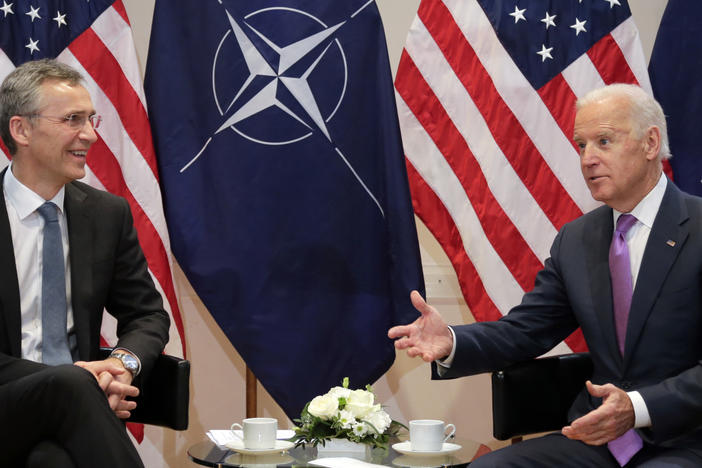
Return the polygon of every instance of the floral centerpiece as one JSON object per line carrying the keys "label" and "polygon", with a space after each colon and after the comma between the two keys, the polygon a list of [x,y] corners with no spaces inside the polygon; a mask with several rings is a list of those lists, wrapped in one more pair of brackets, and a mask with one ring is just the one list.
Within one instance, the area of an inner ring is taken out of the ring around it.
{"label": "floral centerpiece", "polygon": [[401,428],[407,428],[403,424],[392,420],[379,404],[375,404],[375,397],[369,384],[365,389],[352,390],[348,388],[349,380],[347,376],[340,387],[334,387],[327,393],[314,398],[303,409],[300,418],[293,421],[299,426],[295,428],[295,436],[291,439],[298,446],[308,444],[324,446],[326,442],[332,439],[346,439],[350,441],[369,445],[373,447],[387,448],[389,438],[397,434]]}

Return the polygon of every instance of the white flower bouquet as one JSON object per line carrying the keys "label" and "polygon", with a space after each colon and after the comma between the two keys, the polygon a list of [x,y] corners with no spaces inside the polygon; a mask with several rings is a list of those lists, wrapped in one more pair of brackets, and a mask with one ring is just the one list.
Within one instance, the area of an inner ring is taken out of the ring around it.
{"label": "white flower bouquet", "polygon": [[334,387],[326,394],[317,396],[305,406],[299,419],[293,421],[299,425],[295,429],[295,436],[291,439],[297,446],[311,444],[316,447],[320,443],[324,446],[326,441],[336,438],[340,438],[381,448],[387,448],[389,438],[397,434],[401,428],[407,428],[403,424],[392,420],[379,404],[374,404],[375,397],[369,384],[365,389],[349,390],[349,378],[344,378],[341,387]]}

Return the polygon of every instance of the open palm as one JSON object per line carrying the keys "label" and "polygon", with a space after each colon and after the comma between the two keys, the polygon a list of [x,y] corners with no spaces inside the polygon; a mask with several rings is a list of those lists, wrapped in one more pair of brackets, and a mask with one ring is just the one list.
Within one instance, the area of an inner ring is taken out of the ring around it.
{"label": "open palm", "polygon": [[435,308],[427,304],[417,291],[412,291],[410,296],[412,304],[421,313],[420,317],[411,324],[392,327],[388,332],[388,336],[395,341],[394,345],[398,349],[406,349],[408,356],[413,357],[420,356],[424,361],[429,362],[445,357],[450,353],[453,345],[453,339],[446,323]]}

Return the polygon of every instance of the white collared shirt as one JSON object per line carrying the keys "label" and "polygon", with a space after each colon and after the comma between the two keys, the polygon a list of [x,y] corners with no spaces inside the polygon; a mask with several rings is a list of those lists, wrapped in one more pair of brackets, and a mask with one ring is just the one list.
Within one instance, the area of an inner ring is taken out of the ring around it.
{"label": "white collared shirt", "polygon": [[[629,214],[633,215],[637,221],[630,229],[625,236],[630,257],[630,264],[632,279],[632,285],[634,290],[646,245],[654,222],[659,210],[667,185],[667,178],[662,175],[654,187],[636,206]],[[613,221],[615,227],[619,217],[622,213],[613,209]]]}
{"label": "white collared shirt", "polygon": [[[41,311],[42,293],[42,263],[44,218],[35,210],[45,202],[43,198],[22,184],[12,173],[12,165],[10,165],[3,178],[3,190],[12,238],[19,287],[21,318],[21,346],[23,358],[37,362],[42,362],[42,315]],[[66,283],[67,313],[67,332],[72,333],[74,323],[71,299],[71,290],[68,233],[64,205],[65,188],[63,187],[51,200],[58,208],[58,218],[62,238]]]}

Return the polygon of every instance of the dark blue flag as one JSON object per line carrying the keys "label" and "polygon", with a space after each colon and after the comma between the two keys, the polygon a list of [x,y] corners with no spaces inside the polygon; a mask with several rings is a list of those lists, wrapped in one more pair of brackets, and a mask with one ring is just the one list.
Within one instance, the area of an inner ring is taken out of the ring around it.
{"label": "dark blue flag", "polygon": [[145,83],[173,252],[199,296],[254,373],[290,418],[297,417],[306,402],[349,377],[354,388],[373,382],[391,367],[395,349],[386,335],[388,327],[413,320],[417,315],[409,301],[409,290],[424,286],[383,29],[377,8],[373,0],[255,0],[212,0],[208,1],[166,0],[156,2]]}
{"label": "dark blue flag", "polygon": [[671,152],[673,156],[670,160],[675,182],[682,189],[692,194],[702,196],[702,152],[697,144],[700,131],[699,119],[702,114],[702,54],[702,11],[699,0],[669,0],[660,25],[649,65],[649,73],[654,94],[666,113]]}

